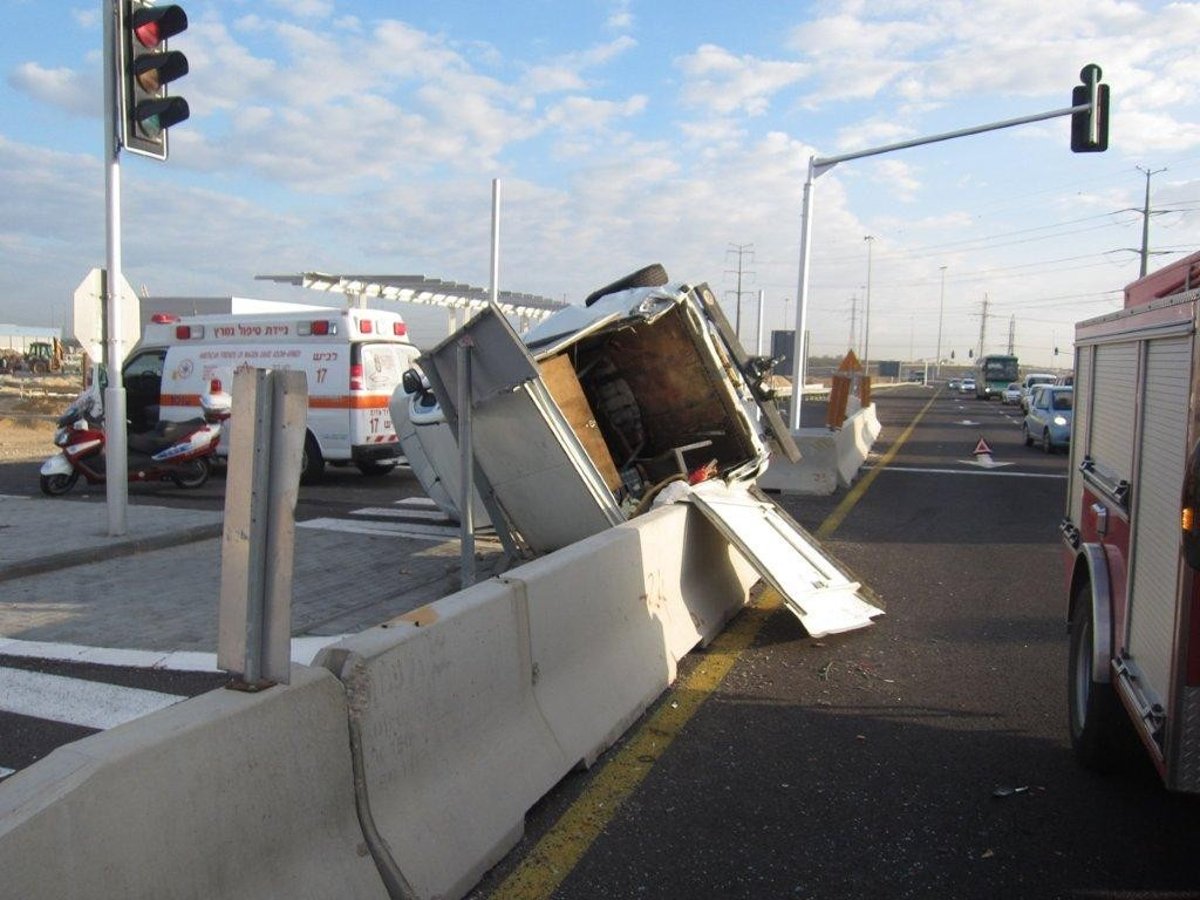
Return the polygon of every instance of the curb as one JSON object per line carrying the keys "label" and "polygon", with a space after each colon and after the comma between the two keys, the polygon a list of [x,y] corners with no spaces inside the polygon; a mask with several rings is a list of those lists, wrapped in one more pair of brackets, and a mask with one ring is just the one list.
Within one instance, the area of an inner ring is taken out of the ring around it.
{"label": "curb", "polygon": [[0,565],[0,582],[7,581],[51,571],[93,563],[220,537],[223,531],[223,521],[204,525],[191,526],[148,537],[127,539],[114,543],[56,553],[30,560]]}

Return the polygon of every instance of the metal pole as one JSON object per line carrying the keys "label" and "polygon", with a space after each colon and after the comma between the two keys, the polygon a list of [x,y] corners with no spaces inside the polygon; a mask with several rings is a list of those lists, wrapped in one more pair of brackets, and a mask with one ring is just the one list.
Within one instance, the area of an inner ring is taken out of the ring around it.
{"label": "metal pole", "polygon": [[763,339],[764,341],[764,297],[765,291],[761,288],[758,293],[757,334],[756,353],[761,356],[764,352]]}
{"label": "metal pole", "polygon": [[492,214],[491,247],[490,294],[491,303],[496,303],[498,299],[499,266],[500,212],[500,204],[501,190],[500,181],[497,177],[492,183]]}
{"label": "metal pole", "polygon": [[864,375],[869,377],[869,346],[872,272],[872,252],[874,236],[868,235],[863,238],[868,244],[868,258],[865,305],[863,353],[863,362]]}
{"label": "metal pole", "polygon": [[793,345],[792,384],[792,397],[789,406],[789,428],[793,431],[800,429],[802,395],[806,376],[805,342],[804,337],[807,325],[808,289],[808,271],[810,259],[813,194],[815,178],[832,166],[824,166],[817,172],[816,157],[810,157],[807,176],[803,193],[802,223],[797,295],[797,312]]}
{"label": "metal pole", "polygon": [[126,413],[126,399],[121,370],[123,358],[120,291],[122,284],[119,145],[117,139],[117,121],[116,96],[117,87],[116,32],[117,0],[101,0],[101,11],[104,28],[103,40],[106,225],[106,249],[105,310],[107,326],[105,357],[108,385],[104,395],[106,496],[108,519],[108,535],[115,537],[127,533],[127,497],[128,491]]}
{"label": "metal pole", "polygon": [[935,380],[940,380],[940,366],[942,346],[942,335],[944,308],[945,278],[947,266],[944,265],[940,267],[941,275],[941,288],[939,308],[939,322],[937,346],[937,350],[935,358]]}
{"label": "metal pole", "polygon": [[471,376],[471,360],[470,356],[472,340],[467,334],[460,338],[457,347],[457,366],[458,388],[457,406],[458,418],[458,441],[460,456],[461,493],[459,502],[461,550],[461,587],[465,588],[475,584],[475,556],[473,527],[474,469],[472,437]]}

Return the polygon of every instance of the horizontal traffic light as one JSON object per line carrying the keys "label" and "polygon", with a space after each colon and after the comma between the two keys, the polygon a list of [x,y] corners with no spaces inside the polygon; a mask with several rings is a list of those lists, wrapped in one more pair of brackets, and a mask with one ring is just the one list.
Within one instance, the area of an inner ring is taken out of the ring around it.
{"label": "horizontal traffic light", "polygon": [[165,160],[168,154],[167,129],[189,118],[190,110],[186,100],[177,96],[168,96],[167,85],[189,73],[188,61],[183,53],[168,49],[166,40],[188,29],[186,12],[178,5],[153,6],[146,0],[118,0],[119,16],[118,30],[121,91],[121,144],[130,151]]}

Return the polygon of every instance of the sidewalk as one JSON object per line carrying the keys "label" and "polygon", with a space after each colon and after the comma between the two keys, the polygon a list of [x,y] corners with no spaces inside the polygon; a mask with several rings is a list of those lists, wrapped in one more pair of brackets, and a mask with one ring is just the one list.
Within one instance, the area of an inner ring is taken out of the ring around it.
{"label": "sidewalk", "polygon": [[[98,502],[2,497],[0,501],[0,639],[157,651],[216,651],[220,583],[222,513],[141,505],[128,506],[128,534],[116,539],[107,535],[107,506]],[[292,615],[292,636],[348,634],[379,625],[458,589],[459,547],[457,540],[425,540],[393,534],[363,534],[304,527],[301,520],[296,527]],[[499,555],[497,544],[480,542],[481,576]]]}

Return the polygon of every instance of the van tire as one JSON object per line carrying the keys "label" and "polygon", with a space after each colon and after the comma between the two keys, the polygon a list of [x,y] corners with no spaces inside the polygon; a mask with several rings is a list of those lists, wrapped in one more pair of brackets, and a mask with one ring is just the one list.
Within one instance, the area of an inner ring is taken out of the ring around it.
{"label": "van tire", "polygon": [[642,287],[657,287],[667,284],[669,279],[665,269],[661,264],[656,263],[638,270],[591,293],[585,300],[585,306],[589,307],[605,296],[622,291]]}
{"label": "van tire", "polygon": [[304,446],[302,454],[300,484],[314,484],[320,482],[324,473],[325,462],[316,439],[311,432],[306,432]]}

